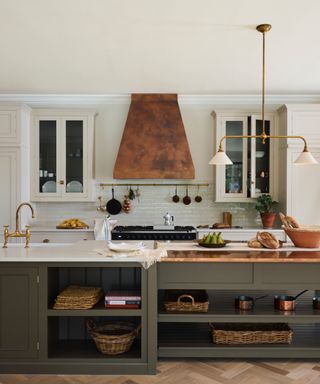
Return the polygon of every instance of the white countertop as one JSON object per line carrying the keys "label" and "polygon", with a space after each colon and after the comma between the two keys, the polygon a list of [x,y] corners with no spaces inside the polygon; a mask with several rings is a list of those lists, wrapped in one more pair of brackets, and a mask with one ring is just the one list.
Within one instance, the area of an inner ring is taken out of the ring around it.
{"label": "white countertop", "polygon": [[252,232],[267,231],[273,233],[277,233],[281,232],[282,234],[283,230],[280,228],[274,229],[254,228],[196,228],[198,232],[229,232],[233,231],[240,232]]}
{"label": "white countertop", "polygon": [[[144,258],[137,256],[132,256],[129,252],[124,258],[122,255],[104,256],[93,251],[96,249],[108,249],[106,241],[86,240],[88,241],[80,241],[73,244],[57,244],[53,243],[45,244],[30,244],[30,248],[24,248],[24,244],[8,244],[8,248],[2,248],[2,243],[0,250],[0,262],[83,262],[135,262],[143,262]],[[153,247],[153,241],[152,244],[146,242],[147,248],[152,249]]]}

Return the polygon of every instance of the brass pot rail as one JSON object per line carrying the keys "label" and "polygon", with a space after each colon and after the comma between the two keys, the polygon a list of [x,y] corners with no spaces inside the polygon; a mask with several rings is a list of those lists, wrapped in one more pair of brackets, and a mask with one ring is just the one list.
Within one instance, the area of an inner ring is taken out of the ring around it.
{"label": "brass pot rail", "polygon": [[137,183],[133,182],[127,183],[99,183],[98,186],[104,188],[102,187],[115,186],[113,187],[124,186],[128,187],[130,186],[134,186],[145,187],[143,186],[150,187],[156,187],[181,186],[196,186],[200,187],[201,186],[207,187],[211,184],[207,183],[163,183],[165,184],[157,183]]}

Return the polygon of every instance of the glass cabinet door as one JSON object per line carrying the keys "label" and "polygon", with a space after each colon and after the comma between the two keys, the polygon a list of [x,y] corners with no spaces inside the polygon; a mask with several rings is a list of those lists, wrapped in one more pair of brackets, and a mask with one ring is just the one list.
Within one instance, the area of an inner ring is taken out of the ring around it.
{"label": "glass cabinet door", "polygon": [[[234,164],[225,166],[225,178],[224,195],[231,197],[247,197],[247,140],[240,138],[225,139],[225,152]],[[246,119],[225,119],[224,123],[225,131],[225,135],[230,136],[247,135],[247,123]]]}
{"label": "glass cabinet door", "polygon": [[92,184],[93,170],[94,130],[94,123],[95,113],[90,110],[44,110],[40,109],[35,111],[33,116],[32,159],[31,200],[36,201],[93,201],[93,182]]}
{"label": "glass cabinet door", "polygon": [[83,176],[84,166],[83,162],[84,142],[84,133],[83,120],[66,120],[65,123],[65,192],[66,194],[77,193],[75,194],[83,193],[84,175]]}
{"label": "glass cabinet door", "polygon": [[[251,155],[252,159],[251,164],[251,186],[250,197],[256,197],[262,194],[266,193],[266,194],[270,193],[270,168],[271,170],[270,161],[270,140],[266,140],[265,144],[263,144],[261,139],[256,139],[251,141]],[[251,129],[252,135],[260,135],[262,132],[262,120],[252,116],[251,119],[251,124],[249,122],[249,126],[251,125]],[[268,135],[270,134],[271,124],[271,120],[265,120],[265,130]]]}
{"label": "glass cabinet door", "polygon": [[57,191],[57,120],[39,120],[39,158],[38,168],[39,174],[38,193],[55,194]]}

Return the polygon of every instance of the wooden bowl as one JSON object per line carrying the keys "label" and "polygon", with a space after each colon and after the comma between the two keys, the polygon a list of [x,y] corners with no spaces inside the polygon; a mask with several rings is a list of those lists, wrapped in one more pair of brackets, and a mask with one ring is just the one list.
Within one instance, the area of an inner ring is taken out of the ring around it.
{"label": "wooden bowl", "polygon": [[289,228],[282,226],[283,229],[288,236],[296,247],[307,248],[320,248],[320,226],[307,226],[299,228]]}

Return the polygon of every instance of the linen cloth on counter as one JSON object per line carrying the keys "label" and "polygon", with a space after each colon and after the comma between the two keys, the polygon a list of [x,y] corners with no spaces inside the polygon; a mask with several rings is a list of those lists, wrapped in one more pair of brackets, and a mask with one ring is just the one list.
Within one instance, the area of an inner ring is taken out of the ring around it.
{"label": "linen cloth on counter", "polygon": [[161,248],[157,249],[148,249],[146,248],[131,252],[127,253],[123,253],[115,252],[107,248],[105,249],[94,249],[92,252],[103,256],[110,257],[115,260],[130,261],[131,257],[139,258],[139,262],[146,270],[154,264],[161,261],[161,259],[167,257],[168,255],[166,250]]}

